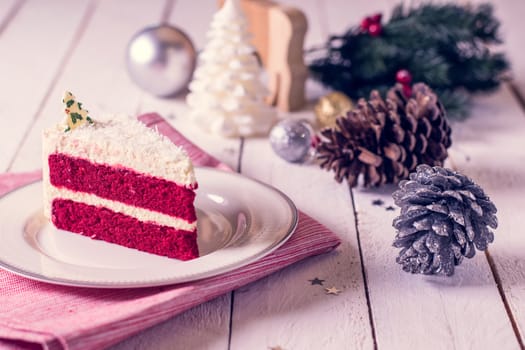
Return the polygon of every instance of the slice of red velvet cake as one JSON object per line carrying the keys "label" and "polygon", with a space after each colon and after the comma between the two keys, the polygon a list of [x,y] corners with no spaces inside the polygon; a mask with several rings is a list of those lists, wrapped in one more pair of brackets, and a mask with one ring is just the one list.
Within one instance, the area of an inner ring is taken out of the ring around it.
{"label": "slice of red velvet cake", "polygon": [[67,116],[66,123],[43,131],[43,162],[44,212],[57,228],[69,231],[93,238],[154,254],[185,260],[198,258],[196,214],[194,206],[195,190],[197,186],[191,161],[183,149],[171,143],[168,139],[136,120],[125,116],[112,116],[106,120],[93,121],[69,92],[64,98]]}

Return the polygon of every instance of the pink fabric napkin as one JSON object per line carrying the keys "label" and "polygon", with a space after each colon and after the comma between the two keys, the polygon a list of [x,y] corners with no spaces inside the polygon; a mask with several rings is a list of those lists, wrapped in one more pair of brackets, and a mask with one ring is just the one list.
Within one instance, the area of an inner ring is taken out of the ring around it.
{"label": "pink fabric napkin", "polygon": [[[190,308],[263,277],[307,257],[331,251],[340,243],[339,239],[326,228],[305,214],[300,213],[298,227],[290,239],[281,247],[271,254],[258,261],[225,274],[192,282],[168,286],[131,289],[97,289],[60,286],[34,281],[0,270],[0,348],[13,349],[17,348],[74,349],[100,349],[116,343],[138,332],[163,321]],[[149,127],[153,127],[176,143],[184,147],[197,165],[228,169],[225,165],[195,146],[169,125],[163,118],[156,114],[147,114],[138,118]],[[0,174],[0,196],[23,185],[40,179],[40,171],[21,174]]]}

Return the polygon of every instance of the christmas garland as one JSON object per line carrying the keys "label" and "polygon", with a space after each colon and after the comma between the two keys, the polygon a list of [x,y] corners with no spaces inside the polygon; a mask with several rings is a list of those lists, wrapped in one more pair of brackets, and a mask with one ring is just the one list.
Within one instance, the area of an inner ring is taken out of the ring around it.
{"label": "christmas garland", "polygon": [[389,21],[383,24],[381,14],[367,17],[357,26],[350,28],[344,35],[331,36],[324,47],[311,50],[308,54],[316,56],[311,59],[310,69],[313,77],[332,89],[343,92],[354,100],[368,96],[372,90],[377,90],[383,95],[396,81],[408,87],[411,80],[425,82],[435,91],[450,116],[466,116],[468,111],[467,104],[470,93],[490,91],[498,87],[510,65],[503,53],[493,53],[488,47],[501,42],[498,31],[500,22],[494,17],[492,5],[486,4],[471,6],[463,6],[452,4],[424,4],[420,6],[406,9],[401,4],[395,7]]}

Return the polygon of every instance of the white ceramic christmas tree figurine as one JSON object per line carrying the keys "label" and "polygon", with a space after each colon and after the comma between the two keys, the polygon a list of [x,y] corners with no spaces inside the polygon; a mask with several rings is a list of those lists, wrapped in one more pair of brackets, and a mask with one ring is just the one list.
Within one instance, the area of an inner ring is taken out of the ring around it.
{"label": "white ceramic christmas tree figurine", "polygon": [[186,100],[191,109],[191,118],[203,128],[213,133],[228,137],[262,135],[266,134],[275,120],[275,111],[263,102],[268,92],[259,78],[261,68],[254,54],[254,49],[250,42],[250,35],[247,30],[248,23],[238,0],[226,0],[223,7],[214,15],[208,34],[208,42],[199,56],[198,66],[194,73],[193,80],[189,86],[190,92]]}

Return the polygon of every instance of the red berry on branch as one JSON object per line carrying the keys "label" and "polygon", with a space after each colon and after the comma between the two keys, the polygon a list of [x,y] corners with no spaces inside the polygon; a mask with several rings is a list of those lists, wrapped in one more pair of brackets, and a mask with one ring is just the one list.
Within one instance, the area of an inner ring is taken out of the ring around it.
{"label": "red berry on branch", "polygon": [[405,69],[400,69],[396,74],[396,81],[404,85],[407,85],[411,83],[412,81],[412,77],[409,71]]}
{"label": "red berry on branch", "polygon": [[402,85],[402,89],[403,93],[405,96],[405,97],[410,98],[412,94],[412,91],[411,86],[407,84],[408,85]]}
{"label": "red berry on branch", "polygon": [[368,31],[371,24],[372,24],[372,20],[371,17],[365,17],[361,22],[360,26],[362,30],[367,31]]}
{"label": "red berry on branch", "polygon": [[371,21],[374,23],[380,23],[382,18],[382,14],[381,13],[377,13],[372,16],[371,17]]}
{"label": "red berry on branch", "polygon": [[321,142],[321,138],[317,135],[313,134],[311,137],[310,143],[312,147],[316,148],[319,143]]}
{"label": "red berry on branch", "polygon": [[368,29],[369,34],[374,37],[380,36],[382,32],[382,27],[380,23],[371,23]]}

